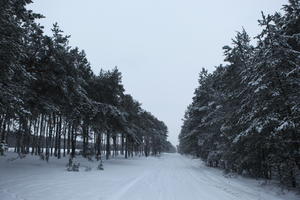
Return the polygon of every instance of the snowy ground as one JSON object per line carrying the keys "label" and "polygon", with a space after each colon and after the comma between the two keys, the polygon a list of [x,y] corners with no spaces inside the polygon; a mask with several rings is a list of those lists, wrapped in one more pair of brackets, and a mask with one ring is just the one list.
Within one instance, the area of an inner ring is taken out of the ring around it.
{"label": "snowy ground", "polygon": [[[35,157],[28,157],[21,160],[7,161],[7,159],[17,155],[10,153],[5,157],[0,157],[0,199],[3,200],[110,200],[292,200],[300,198],[291,192],[283,192],[278,188],[260,184],[259,181],[239,177],[237,178],[226,178],[220,170],[205,167],[201,161],[195,159],[191,159],[177,154],[165,154],[159,158],[148,158],[138,157],[127,160],[120,158],[104,162],[105,171],[100,171],[96,170],[97,163],[81,160],[81,167],[80,172],[68,172],[64,169],[67,162],[65,159],[59,160],[54,159],[47,163]],[[87,165],[93,168],[88,172],[84,170]]]}

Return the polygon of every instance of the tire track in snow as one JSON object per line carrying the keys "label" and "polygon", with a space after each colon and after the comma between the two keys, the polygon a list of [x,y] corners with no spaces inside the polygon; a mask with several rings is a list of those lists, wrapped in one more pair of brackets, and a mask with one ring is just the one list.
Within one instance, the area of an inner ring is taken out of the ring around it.
{"label": "tire track in snow", "polygon": [[[76,200],[80,200],[84,199],[89,200],[260,200],[270,200],[299,199],[292,195],[278,195],[275,187],[273,191],[266,187],[260,187],[257,182],[248,179],[240,178],[227,178],[218,170],[207,167],[198,160],[194,160],[178,154],[164,154],[159,158],[138,158],[130,160],[117,160],[106,163],[106,170],[100,173],[97,171],[72,173],[64,171],[65,160],[58,161],[63,164],[57,165],[46,165],[42,168],[38,168],[33,164],[36,162],[40,163],[42,161],[22,160],[18,165],[14,164],[12,169],[11,165],[0,161],[0,200],[32,200],[63,200],[67,199]],[[30,166],[24,169],[23,163],[33,162]],[[88,161],[82,160],[83,164]],[[93,164],[95,169],[96,163]]]}
{"label": "tire track in snow", "polygon": [[[208,184],[212,187],[217,188],[217,189],[226,193],[232,196],[232,198],[239,200],[239,199],[248,200],[253,200],[253,198],[248,198],[241,194],[241,193],[245,193],[255,198],[255,200],[257,196],[249,192],[247,192],[238,188],[235,187],[229,183],[222,179],[225,179],[225,177],[221,176],[217,178],[214,177],[214,175],[212,176],[207,175],[207,174],[200,170],[196,174],[193,169],[192,167],[191,170],[187,170],[187,171],[192,178],[193,179],[199,183],[199,185]],[[190,165],[184,160],[181,156],[181,160],[187,165]],[[231,187],[236,191],[234,191],[231,189],[228,188]],[[201,174],[199,173],[202,172]]]}
{"label": "tire track in snow", "polygon": [[11,192],[7,189],[0,189],[0,193],[1,199],[4,198],[2,199],[9,200],[27,200],[25,199],[21,197],[20,197],[14,193]]}
{"label": "tire track in snow", "polygon": [[[245,188],[241,185],[234,184],[227,180],[229,178],[226,178],[220,174],[220,176],[217,176],[211,172],[212,169],[205,166],[198,169],[197,168],[190,165],[191,163],[186,162],[184,157],[179,158],[187,165],[191,167],[191,170],[186,170],[194,180],[195,180],[200,184],[198,185],[208,184],[212,187],[216,188],[220,191],[222,191],[230,195],[235,199],[240,200],[240,199],[247,200],[255,200],[253,199],[262,200],[266,200],[261,195],[248,186]],[[208,169],[209,171],[206,170]]]}
{"label": "tire track in snow", "polygon": [[[147,173],[143,174],[143,175],[136,178],[132,180],[128,183],[122,188],[116,191],[119,191],[114,195],[113,196],[106,199],[107,200],[121,200],[124,195],[136,184],[140,181],[142,180],[150,174],[148,173]],[[101,200],[105,200],[102,198],[98,199]]]}

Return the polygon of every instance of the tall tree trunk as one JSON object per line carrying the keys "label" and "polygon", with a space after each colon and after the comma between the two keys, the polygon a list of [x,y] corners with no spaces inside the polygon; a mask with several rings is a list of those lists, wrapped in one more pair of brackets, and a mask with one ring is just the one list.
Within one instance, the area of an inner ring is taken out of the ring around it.
{"label": "tall tree trunk", "polygon": [[50,136],[52,133],[52,126],[51,119],[51,115],[48,116],[47,125],[48,123],[47,127],[46,136],[45,143],[45,147],[46,161],[50,160],[49,159],[49,143],[50,143],[49,141],[51,136]]}
{"label": "tall tree trunk", "polygon": [[42,136],[44,121],[44,114],[41,115],[40,128],[39,136],[38,139],[39,137],[38,142],[38,154],[40,155],[42,151],[42,143],[41,145],[42,141]]}
{"label": "tall tree trunk", "polygon": [[50,156],[53,156],[53,143],[54,133],[53,133],[55,130],[55,124],[56,126],[55,121],[55,116],[56,115],[52,114],[52,118],[51,123],[52,123],[51,132],[49,139],[50,154]]}
{"label": "tall tree trunk", "polygon": [[66,121],[64,119],[63,137],[64,137],[63,142],[63,157],[67,156],[66,155],[66,139],[67,125]]}
{"label": "tall tree trunk", "polygon": [[76,144],[77,130],[77,125],[75,124],[73,124],[74,128],[73,126],[72,133],[72,141],[71,139],[72,144],[72,148],[71,157],[74,158],[76,154],[75,150],[76,152]]}
{"label": "tall tree trunk", "polygon": [[6,140],[7,142],[8,134],[6,130],[8,129],[6,128],[9,120],[9,118],[8,114],[6,114],[4,120],[3,118],[2,131],[0,130],[2,132],[0,140],[0,143],[5,143]]}
{"label": "tall tree trunk", "polygon": [[107,133],[106,136],[107,134],[106,143],[106,159],[108,160],[110,156],[110,152],[111,154],[110,149],[110,134],[108,131]]}
{"label": "tall tree trunk", "polygon": [[87,124],[85,120],[83,123],[82,131],[83,143],[83,152],[82,150],[83,154],[83,157],[86,157],[87,151]]}
{"label": "tall tree trunk", "polygon": [[59,160],[61,157],[61,138],[62,122],[62,118],[60,114],[59,118],[58,131],[57,135],[58,133],[57,142],[57,156]]}
{"label": "tall tree trunk", "polygon": [[55,116],[55,122],[54,122],[56,127],[55,128],[55,133],[54,148],[54,156],[57,157],[58,155],[58,140],[59,126],[59,117]]}
{"label": "tall tree trunk", "polygon": [[101,133],[98,133],[96,136],[97,140],[96,141],[96,151],[97,149],[96,154],[97,160],[101,159]]}
{"label": "tall tree trunk", "polygon": [[129,158],[128,157],[128,145],[129,147],[128,142],[129,142],[128,139],[128,135],[126,134],[125,148],[125,159]]}
{"label": "tall tree trunk", "polygon": [[67,146],[67,154],[69,155],[70,154],[71,140],[71,136],[73,131],[73,127],[71,122],[68,122],[68,131]]}
{"label": "tall tree trunk", "polygon": [[124,142],[125,136],[124,138],[124,133],[122,133],[121,136],[121,155],[124,155]]}
{"label": "tall tree trunk", "polygon": [[114,158],[117,154],[117,143],[116,139],[117,139],[116,135],[113,135],[112,139],[113,137],[113,149],[114,147],[113,152],[113,153]]}

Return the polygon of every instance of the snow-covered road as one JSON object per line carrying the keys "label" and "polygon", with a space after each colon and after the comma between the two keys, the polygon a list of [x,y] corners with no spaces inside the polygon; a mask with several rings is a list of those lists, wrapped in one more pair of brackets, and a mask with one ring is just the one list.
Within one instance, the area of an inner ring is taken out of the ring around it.
{"label": "snow-covered road", "polygon": [[[65,171],[66,160],[58,160],[54,159],[48,164],[33,157],[26,158],[26,159],[7,162],[7,158],[0,158],[0,200],[7,200],[103,200],[284,200],[300,199],[292,193],[283,194],[279,189],[269,186],[262,186],[258,181],[239,177],[235,178],[226,178],[220,170],[205,167],[203,163],[197,159],[192,159],[176,154],[165,154],[159,158],[133,158],[128,160],[122,159],[113,159],[104,163],[105,171],[100,171],[96,170],[97,162],[88,162],[84,160],[80,160],[82,168],[80,172],[69,172]],[[87,166],[92,167],[92,170],[87,172],[83,168]]]}

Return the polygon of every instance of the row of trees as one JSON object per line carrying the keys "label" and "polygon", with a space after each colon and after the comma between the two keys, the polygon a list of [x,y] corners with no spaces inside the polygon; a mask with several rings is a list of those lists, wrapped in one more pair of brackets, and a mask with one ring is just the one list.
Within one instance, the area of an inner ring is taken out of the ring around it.
{"label": "row of trees", "polygon": [[99,160],[104,153],[107,159],[112,155],[124,154],[126,158],[135,154],[156,155],[170,147],[167,141],[167,126],[150,113],[142,109],[140,103],[133,99],[131,95],[125,94],[121,79],[121,74],[117,68],[109,71],[102,70],[98,75],[94,74],[84,52],[69,46],[69,36],[65,36],[56,23],[52,28],[53,36],[48,36],[43,33],[43,28],[35,20],[44,17],[25,8],[32,0],[1,0],[0,5],[0,65],[1,69],[0,78],[0,139],[2,144],[7,143],[14,146],[16,152],[23,154],[32,153],[40,156],[48,160],[53,155],[58,158],[70,154],[73,159],[79,149],[83,156],[89,157],[95,155]]}
{"label": "row of trees", "polygon": [[224,46],[226,66],[218,66],[214,72],[208,73],[204,68],[200,74],[199,86],[195,91],[192,104],[189,105],[184,117],[184,123],[179,138],[179,152],[198,156],[205,160],[209,166],[219,167],[231,172],[269,179],[278,179],[283,184],[295,187],[299,186],[300,174],[300,4],[299,0],[290,0],[288,5],[283,6],[284,14],[277,13],[267,16],[263,15],[258,24],[263,28],[261,33],[256,37],[258,45],[251,45],[250,38],[244,30],[238,33],[233,41],[233,46]]}

